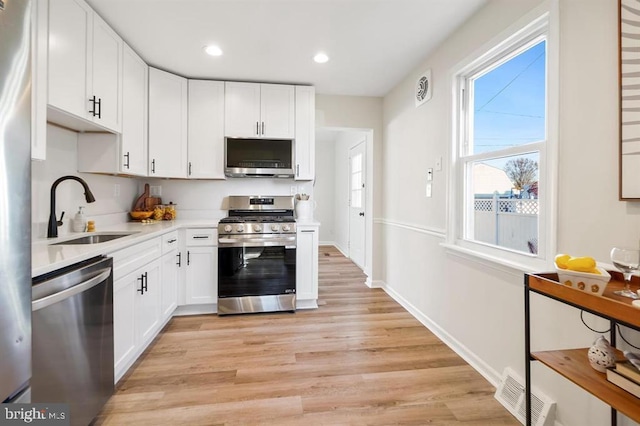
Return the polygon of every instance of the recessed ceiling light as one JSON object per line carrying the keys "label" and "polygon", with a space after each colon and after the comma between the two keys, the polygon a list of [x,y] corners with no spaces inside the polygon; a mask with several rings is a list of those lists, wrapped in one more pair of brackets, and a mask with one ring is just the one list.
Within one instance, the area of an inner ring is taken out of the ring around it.
{"label": "recessed ceiling light", "polygon": [[321,52],[317,54],[313,58],[315,62],[320,63],[326,63],[329,59],[329,57],[324,53]]}
{"label": "recessed ceiling light", "polygon": [[212,56],[221,56],[223,53],[219,46],[213,45],[209,45],[204,47],[204,51],[208,54]]}

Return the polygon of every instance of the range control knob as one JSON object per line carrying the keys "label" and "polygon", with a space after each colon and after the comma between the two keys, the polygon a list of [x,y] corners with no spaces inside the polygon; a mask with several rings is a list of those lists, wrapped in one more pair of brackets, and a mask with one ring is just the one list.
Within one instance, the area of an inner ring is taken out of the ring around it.
{"label": "range control knob", "polygon": [[253,227],[254,232],[261,232],[262,230],[262,226],[258,224],[255,224]]}
{"label": "range control knob", "polygon": [[228,233],[232,231],[232,226],[228,224],[224,226],[224,232]]}
{"label": "range control knob", "polygon": [[290,231],[290,226],[288,225],[283,225],[282,227],[282,231],[286,232]]}
{"label": "range control knob", "polygon": [[236,227],[236,232],[244,232],[244,225],[242,224],[238,224]]}
{"label": "range control knob", "polygon": [[273,224],[271,225],[271,229],[273,232],[277,232],[279,230],[279,226],[277,224]]}

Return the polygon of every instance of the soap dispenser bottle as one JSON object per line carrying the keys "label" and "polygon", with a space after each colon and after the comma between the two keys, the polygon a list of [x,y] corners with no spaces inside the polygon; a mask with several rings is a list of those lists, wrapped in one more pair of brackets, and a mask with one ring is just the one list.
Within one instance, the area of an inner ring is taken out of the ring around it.
{"label": "soap dispenser bottle", "polygon": [[80,206],[78,211],[75,216],[73,222],[73,231],[76,232],[85,232],[87,225],[87,223],[83,210],[84,207]]}

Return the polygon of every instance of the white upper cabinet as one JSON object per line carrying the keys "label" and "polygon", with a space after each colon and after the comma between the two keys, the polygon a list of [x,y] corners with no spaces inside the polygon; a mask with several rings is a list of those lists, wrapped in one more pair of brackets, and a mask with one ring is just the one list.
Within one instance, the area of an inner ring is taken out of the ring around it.
{"label": "white upper cabinet", "polygon": [[122,94],[122,134],[117,134],[102,132],[83,132],[78,135],[78,172],[104,173],[137,176],[146,176],[148,160],[147,129],[147,105],[148,67],[136,53],[128,46],[124,45],[122,61],[123,65]]}
{"label": "white upper cabinet", "polygon": [[49,120],[77,130],[93,130],[102,128],[120,133],[120,123],[121,93],[120,86],[122,39],[82,0],[56,0],[49,3],[49,83],[48,104],[53,108],[49,110]]}
{"label": "white upper cabinet", "polygon": [[91,100],[90,106],[94,109],[93,116],[93,121],[107,128],[117,132],[121,131],[121,123],[122,91],[120,86],[121,82],[123,41],[98,15],[93,14],[92,58],[91,63],[92,78],[89,82],[93,86],[86,88]]}
{"label": "white upper cabinet", "polygon": [[311,86],[295,86],[295,93],[295,180],[313,180],[315,177],[315,88]]}
{"label": "white upper cabinet", "polygon": [[225,83],[217,81],[188,80],[188,177],[200,179],[224,179],[224,129]]}
{"label": "white upper cabinet", "polygon": [[295,137],[295,93],[294,86],[287,85],[227,82],[225,90],[225,135],[231,137],[272,138],[281,138],[286,139]]}
{"label": "white upper cabinet", "polygon": [[261,95],[260,99],[261,113],[261,136],[267,138],[295,138],[295,90],[294,86],[267,84],[261,84]]}
{"label": "white upper cabinet", "polygon": [[187,79],[150,67],[149,76],[149,176],[153,177],[178,178],[187,178],[187,126],[188,92]]}
{"label": "white upper cabinet", "polygon": [[148,66],[129,46],[125,45],[123,53],[123,70],[122,89],[123,102],[121,146],[120,158],[121,172],[126,174],[146,176],[148,163],[147,128]]}

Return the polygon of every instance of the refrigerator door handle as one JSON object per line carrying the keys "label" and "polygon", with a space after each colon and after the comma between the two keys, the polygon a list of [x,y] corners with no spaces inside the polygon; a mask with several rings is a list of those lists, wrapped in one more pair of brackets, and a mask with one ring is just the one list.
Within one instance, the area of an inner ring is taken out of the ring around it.
{"label": "refrigerator door handle", "polygon": [[100,270],[98,274],[92,278],[77,285],[69,288],[57,293],[32,301],[32,310],[36,311],[73,296],[89,289],[104,281],[111,273],[111,268],[105,268]]}

